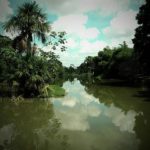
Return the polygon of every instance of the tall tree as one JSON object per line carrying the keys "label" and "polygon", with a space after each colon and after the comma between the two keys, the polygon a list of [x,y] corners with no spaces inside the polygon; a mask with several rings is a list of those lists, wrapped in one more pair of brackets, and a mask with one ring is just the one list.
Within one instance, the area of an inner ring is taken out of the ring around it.
{"label": "tall tree", "polygon": [[35,1],[33,2],[28,2],[24,3],[21,7],[18,8],[17,14],[10,17],[8,21],[4,24],[4,29],[8,32],[13,32],[15,31],[19,33],[19,37],[18,35],[14,40],[14,47],[16,48],[17,43],[22,42],[26,42],[27,46],[27,52],[30,53],[31,53],[31,42],[33,41],[33,37],[36,36],[44,43],[46,40],[46,33],[49,32],[50,28],[49,24],[47,21],[46,14],[42,12],[42,10]]}
{"label": "tall tree", "polygon": [[135,61],[137,65],[138,71],[138,73],[145,75],[150,75],[150,42],[150,0],[146,0],[144,5],[141,6],[136,18],[138,22],[139,26],[139,27],[136,28],[135,38],[133,39],[134,47],[134,53]]}

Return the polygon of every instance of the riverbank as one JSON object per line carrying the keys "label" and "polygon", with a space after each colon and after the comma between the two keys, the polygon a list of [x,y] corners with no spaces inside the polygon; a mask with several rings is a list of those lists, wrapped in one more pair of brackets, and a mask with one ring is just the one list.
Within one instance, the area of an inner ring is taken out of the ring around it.
{"label": "riverbank", "polygon": [[[64,88],[63,88],[59,85],[54,84],[52,85],[45,85],[43,89],[41,91],[40,95],[36,96],[39,97],[43,97],[41,98],[50,97],[60,97],[65,96],[66,92]],[[16,84],[12,85],[14,86],[9,86],[9,85],[5,83],[1,83],[0,86],[0,97],[13,97],[13,96],[17,97],[19,96],[23,97],[27,97],[29,96],[24,96],[24,93],[21,93],[19,92],[23,90],[19,89],[18,90],[18,85]],[[35,96],[31,96],[32,98],[36,98]]]}

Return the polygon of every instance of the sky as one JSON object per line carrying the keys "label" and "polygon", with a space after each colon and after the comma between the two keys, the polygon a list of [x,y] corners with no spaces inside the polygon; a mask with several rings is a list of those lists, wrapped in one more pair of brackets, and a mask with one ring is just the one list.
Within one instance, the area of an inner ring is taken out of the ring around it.
{"label": "sky", "polygon": [[[104,47],[108,46],[113,47],[117,46],[125,41],[130,46],[128,47],[133,47],[132,39],[133,39],[135,33],[135,29],[138,25],[136,19],[135,19],[140,7],[144,2],[144,0],[35,0],[39,5],[46,14],[47,12],[47,18],[51,25],[53,30],[58,31],[67,31],[67,41],[66,46],[68,47],[65,52],[57,51],[56,50],[56,54],[60,56],[60,60],[61,60],[64,66],[70,66],[70,64],[74,64],[76,66],[80,65],[84,61],[85,57],[90,56],[96,56],[98,52],[103,50]],[[19,6],[25,2],[31,0],[0,0],[0,25],[2,24],[7,20],[9,15],[13,15],[16,11],[18,6]],[[2,30],[0,26],[0,30],[1,34],[12,37],[16,36]],[[51,48],[48,46],[43,49],[48,52]]]}

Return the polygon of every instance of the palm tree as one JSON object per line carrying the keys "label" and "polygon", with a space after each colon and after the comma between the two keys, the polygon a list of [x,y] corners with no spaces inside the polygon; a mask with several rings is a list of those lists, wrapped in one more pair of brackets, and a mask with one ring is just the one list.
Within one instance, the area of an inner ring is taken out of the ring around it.
{"label": "palm tree", "polygon": [[47,34],[50,30],[49,22],[47,22],[46,14],[42,12],[42,10],[35,1],[33,2],[28,2],[24,3],[21,7],[19,7],[16,15],[11,16],[9,20],[3,26],[7,33],[8,32],[17,32],[20,34],[14,39],[14,43],[13,45],[16,49],[18,43],[23,41],[24,43],[26,40],[27,50],[27,54],[31,54],[32,53],[31,42],[33,41],[33,37],[38,37],[38,39],[42,41],[43,44],[46,40],[46,32]]}

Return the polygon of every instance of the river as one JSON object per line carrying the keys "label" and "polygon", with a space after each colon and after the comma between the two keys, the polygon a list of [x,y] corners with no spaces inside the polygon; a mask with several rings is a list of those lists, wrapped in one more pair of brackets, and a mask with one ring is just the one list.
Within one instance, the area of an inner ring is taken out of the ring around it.
{"label": "river", "polygon": [[15,100],[12,101],[4,99],[0,99],[0,150],[146,150],[150,149],[150,104],[146,97],[141,97],[137,94],[140,88],[98,85],[94,84],[81,83],[79,80],[75,79],[73,82],[67,81],[63,85],[67,93],[65,97],[60,98],[40,99],[31,99],[19,101]]}

